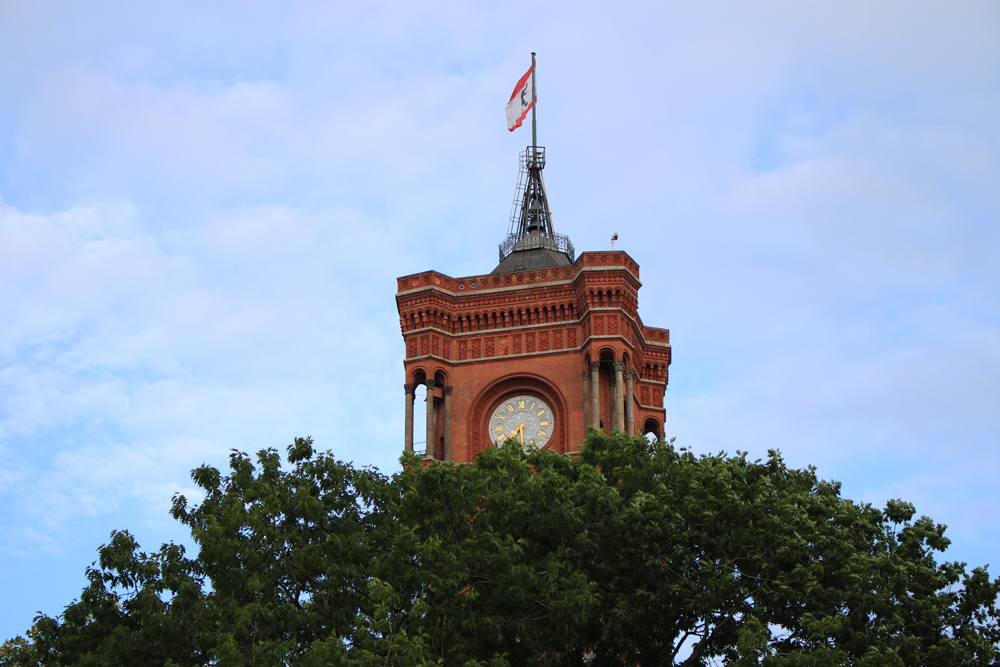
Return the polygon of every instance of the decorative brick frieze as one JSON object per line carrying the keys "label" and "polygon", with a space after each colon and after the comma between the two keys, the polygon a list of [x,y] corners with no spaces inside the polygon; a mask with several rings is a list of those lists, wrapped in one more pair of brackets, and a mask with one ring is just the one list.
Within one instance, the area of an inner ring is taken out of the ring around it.
{"label": "decorative brick frieze", "polygon": [[657,343],[669,345],[669,330],[661,329],[650,327],[643,327],[643,336],[646,342],[651,343]]}
{"label": "decorative brick frieze", "polygon": [[522,272],[510,274],[477,276],[461,278],[453,278],[435,271],[430,271],[403,277],[397,279],[397,295],[404,295],[422,288],[434,288],[443,292],[465,295],[475,293],[483,293],[509,286],[514,287],[526,284],[535,285],[565,283],[594,268],[604,270],[617,268],[626,273],[635,281],[639,281],[639,267],[627,254],[619,252],[588,252],[580,255],[573,266]]}

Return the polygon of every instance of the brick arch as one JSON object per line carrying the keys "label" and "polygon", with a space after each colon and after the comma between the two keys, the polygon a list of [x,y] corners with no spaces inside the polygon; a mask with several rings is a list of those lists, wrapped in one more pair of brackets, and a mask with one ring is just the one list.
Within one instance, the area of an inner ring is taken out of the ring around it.
{"label": "brick arch", "polygon": [[493,441],[487,441],[483,436],[488,426],[487,422],[493,411],[503,400],[524,393],[535,393],[541,396],[555,412],[557,419],[557,428],[545,448],[563,453],[567,451],[568,437],[568,421],[569,417],[566,400],[557,387],[538,375],[521,374],[501,379],[486,387],[475,399],[469,424],[469,436],[470,452],[474,455],[484,450]]}
{"label": "brick arch", "polygon": [[[618,349],[610,345],[603,345],[598,348],[596,356],[599,361],[609,361],[620,360],[621,356]],[[611,358],[609,359],[605,359],[605,353],[609,354]]]}

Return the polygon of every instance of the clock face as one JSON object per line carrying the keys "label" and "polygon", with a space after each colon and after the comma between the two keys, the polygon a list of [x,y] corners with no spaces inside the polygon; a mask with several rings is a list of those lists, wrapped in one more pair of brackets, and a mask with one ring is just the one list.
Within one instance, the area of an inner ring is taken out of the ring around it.
{"label": "clock face", "polygon": [[545,402],[535,396],[521,395],[507,400],[500,404],[492,415],[489,424],[489,439],[498,445],[502,445],[509,437],[518,440],[526,450],[531,444],[541,449],[549,440],[554,428],[554,417],[551,409]]}

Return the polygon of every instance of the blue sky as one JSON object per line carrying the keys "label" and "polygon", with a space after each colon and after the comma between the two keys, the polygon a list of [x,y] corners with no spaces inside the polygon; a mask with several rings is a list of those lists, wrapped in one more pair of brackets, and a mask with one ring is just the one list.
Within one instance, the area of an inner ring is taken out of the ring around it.
{"label": "blue sky", "polygon": [[845,496],[879,505],[899,496],[950,529],[949,559],[1000,565],[1000,4],[985,2],[460,3],[51,2],[0,1],[0,572],[2,637],[24,632],[36,610],[55,614],[80,593],[86,568],[112,529],[131,529],[147,549],[186,536],[166,515],[173,493],[194,494],[188,471],[203,463],[225,466],[229,449],[283,448],[296,436],[310,435],[342,458],[393,472],[402,441],[402,344],[394,303],[395,277],[432,268],[457,277],[490,271],[504,233],[527,129],[507,133],[502,107],[537,50],[540,132],[556,228],[582,250],[608,249],[611,232],[641,266],[640,312],[646,324],[670,328],[675,355],[666,399],[667,433],[698,452],[780,450],[790,464],[842,482]]}

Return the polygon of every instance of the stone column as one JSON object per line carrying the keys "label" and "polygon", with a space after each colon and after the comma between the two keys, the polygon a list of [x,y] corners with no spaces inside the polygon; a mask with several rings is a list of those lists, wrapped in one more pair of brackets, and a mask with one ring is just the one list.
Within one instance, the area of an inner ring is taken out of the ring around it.
{"label": "stone column", "polygon": [[594,362],[590,362],[591,382],[592,410],[591,414],[592,424],[595,429],[600,429],[600,415],[599,376],[600,362]]}
{"label": "stone column", "polygon": [[615,391],[613,395],[616,405],[615,426],[620,429],[624,430],[625,426],[624,422],[625,412],[624,400],[625,396],[625,389],[623,379],[623,370],[624,362],[620,361],[614,361],[615,381]]}
{"label": "stone column", "polygon": [[445,386],[444,391],[444,448],[443,457],[445,461],[452,461],[451,446],[451,398],[453,390],[453,386]]}
{"label": "stone column", "polygon": [[424,382],[426,389],[426,427],[425,450],[425,458],[434,458],[435,441],[434,443],[435,421],[434,388],[436,383],[433,379],[429,379]]}
{"label": "stone column", "polygon": [[590,372],[586,370],[581,373],[583,385],[583,398],[584,420],[584,434],[585,436],[587,427],[592,422],[590,417],[592,400],[591,396],[590,377]]}
{"label": "stone column", "polygon": [[404,443],[404,448],[406,452],[413,452],[413,411],[415,383],[404,384],[405,396]]}
{"label": "stone column", "polygon": [[618,390],[615,381],[615,376],[612,371],[608,378],[609,412],[609,431],[612,431],[619,427],[618,420]]}
{"label": "stone column", "polygon": [[635,435],[634,412],[633,377],[634,372],[632,369],[625,371],[625,385],[626,391],[625,396],[627,432],[630,436]]}

